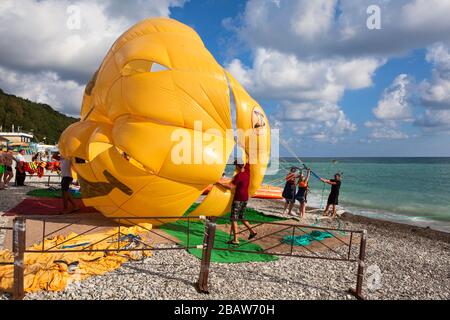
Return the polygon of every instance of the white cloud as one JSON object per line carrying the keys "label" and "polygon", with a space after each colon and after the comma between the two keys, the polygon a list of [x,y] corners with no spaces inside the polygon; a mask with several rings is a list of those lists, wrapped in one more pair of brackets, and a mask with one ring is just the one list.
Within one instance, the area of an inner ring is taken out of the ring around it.
{"label": "white cloud", "polygon": [[409,138],[409,135],[403,132],[398,128],[401,123],[409,122],[413,122],[413,115],[411,103],[411,90],[413,79],[409,76],[405,74],[400,74],[395,78],[390,86],[386,88],[376,106],[373,110],[373,114],[377,117],[375,121],[366,121],[365,126],[371,129],[368,137],[372,140],[396,140]]}
{"label": "white cloud", "polygon": [[290,23],[293,33],[301,38],[311,41],[317,36],[329,32],[333,24],[334,16],[337,2],[328,0],[316,0],[314,1],[308,1],[298,2],[298,5],[294,8],[295,10],[292,14]]}
{"label": "white cloud", "polygon": [[432,108],[450,109],[450,51],[448,47],[441,43],[437,43],[428,49],[426,57],[427,61],[433,65],[432,77],[431,81],[426,79],[421,86],[421,96],[423,104],[427,107]]}
{"label": "white cloud", "polygon": [[[339,104],[346,91],[370,87],[374,75],[378,68],[391,58],[408,53],[415,49],[428,47],[437,41],[443,42],[440,46],[435,46],[428,50],[427,60],[434,65],[433,78],[422,83],[419,89],[410,75],[400,74],[384,92],[373,111],[376,120],[366,123],[371,139],[405,139],[415,134],[403,132],[403,125],[414,123],[421,126],[441,126],[447,119],[445,114],[440,114],[440,122],[429,108],[447,109],[450,104],[450,65],[449,52],[446,45],[450,43],[450,2],[446,0],[328,0],[310,1],[306,0],[270,2],[262,0],[248,0],[243,13],[233,19],[226,19],[225,27],[237,34],[240,46],[244,45],[254,54],[251,65],[244,65],[241,60],[233,59],[226,67],[258,98],[269,98],[279,102],[278,121],[284,121],[297,135],[314,137],[319,140],[326,136],[338,137],[355,130],[355,126],[342,111]],[[381,30],[369,30],[366,23],[368,18],[367,8],[372,5],[380,6],[381,13]],[[420,109],[415,103],[419,91],[426,110],[418,121],[416,111]],[[334,118],[334,127],[343,128],[334,132],[330,130]]]}
{"label": "white cloud", "polygon": [[[402,57],[418,49],[426,48],[439,41],[441,45],[432,46],[428,51],[427,59],[433,66],[433,76],[418,86],[411,75],[400,74],[380,97],[373,111],[374,119],[364,124],[369,130],[368,141],[411,139],[417,136],[417,127],[412,127],[413,123],[427,130],[450,130],[449,108],[450,104],[450,62],[448,48],[450,44],[450,0],[344,0],[314,1],[304,0],[271,2],[262,0],[248,0],[243,14],[225,20],[223,26],[236,34],[234,51],[244,48],[252,53],[252,61],[247,64],[235,58],[226,66],[256,98],[268,98],[278,102],[278,111],[273,122],[284,130],[293,143],[307,137],[319,141],[339,140],[343,135],[355,131],[356,127],[339,106],[342,98],[347,91],[370,87],[375,73],[382,64],[395,57]],[[368,16],[366,9],[371,5],[378,5],[381,10],[381,30],[369,30],[366,24]],[[425,109],[416,103],[420,100]]]}
{"label": "white cloud", "polygon": [[[450,50],[444,43],[437,43],[432,45],[427,49],[426,60],[433,66],[431,79],[424,80],[418,86],[413,84],[411,77],[405,74],[400,74],[385,91],[377,106],[373,111],[377,120],[366,122],[365,126],[372,129],[369,138],[380,140],[381,139],[406,139],[411,136],[402,132],[398,127],[403,123],[411,123],[429,133],[434,132],[438,133],[450,131]],[[414,106],[417,112],[414,115]]]}
{"label": "white cloud", "polygon": [[374,140],[397,140],[408,139],[410,136],[399,129],[399,122],[394,120],[377,120],[375,121],[367,121],[365,124],[366,127],[372,129],[369,135],[368,134],[369,141]]}
{"label": "white cloud", "polygon": [[9,67],[28,72],[53,71],[59,73],[65,78],[87,79],[96,69],[109,48],[115,39],[127,26],[127,22],[122,19],[112,19],[105,14],[106,8],[99,3],[88,1],[76,2],[80,10],[80,30],[70,30],[67,26],[67,22],[70,16],[66,11],[71,1],[59,1],[52,0],[42,1],[26,0],[18,2],[6,0],[0,8],[0,18],[3,22],[0,26],[0,64]]}
{"label": "white cloud", "polygon": [[276,116],[278,122],[280,127],[283,131],[292,131],[295,135],[307,138],[311,138],[317,141],[335,143],[344,135],[356,131],[356,125],[351,122],[344,113],[337,105],[329,103],[317,104],[319,103],[299,103],[285,102]]}
{"label": "white cloud", "polygon": [[424,35],[430,35],[434,33],[434,36],[438,36],[441,38],[448,38],[448,35],[443,34],[450,29],[450,21],[448,18],[450,11],[450,2],[446,0],[415,0],[405,4],[401,8],[401,21],[400,25],[404,31],[410,33],[415,32],[420,37]]}
{"label": "white cloud", "polygon": [[130,21],[135,21],[150,17],[162,16],[167,17],[170,15],[170,8],[175,7],[182,7],[187,0],[134,0],[122,1],[124,0],[96,0],[103,3],[106,8],[106,12],[108,16],[117,17],[123,17]]}
{"label": "white cloud", "polygon": [[412,116],[412,112],[411,107],[409,100],[411,80],[409,76],[405,74],[401,74],[397,76],[389,88],[386,89],[381,99],[378,103],[377,107],[373,111],[374,115],[381,120],[410,120]]}
{"label": "white cloud", "polygon": [[[57,97],[61,94],[51,91],[61,87],[70,90],[73,81],[80,84],[86,83],[98,67],[108,50],[118,36],[128,28],[142,18],[154,16],[169,16],[171,6],[183,6],[184,0],[125,1],[51,0],[1,0],[0,6],[0,64],[4,77],[11,79],[18,77],[33,80],[33,84],[22,84],[29,89],[19,90],[20,86],[9,85],[12,94],[22,94],[27,97],[39,96],[37,90],[42,88],[48,92],[40,95]],[[74,14],[67,11],[70,5],[75,5],[79,10],[81,20],[79,29],[72,29],[67,26],[68,19]],[[73,113],[73,106],[55,98],[60,104],[60,111]],[[74,92],[79,92],[78,88],[73,87]]]}
{"label": "white cloud", "polygon": [[395,140],[408,139],[409,137],[407,134],[402,132],[403,131],[383,127],[381,128],[375,128],[371,133],[369,136],[370,139],[379,140]]}
{"label": "white cloud", "polygon": [[[405,74],[400,74],[385,91],[378,103],[377,107],[373,110],[376,120],[366,122],[365,127],[372,129],[369,138],[378,140],[383,139],[406,139],[411,136],[402,132],[398,127],[403,123],[412,123],[417,127],[421,128],[428,132],[437,132],[450,131],[450,51],[448,47],[442,43],[435,43],[427,49],[426,60],[433,65],[432,74],[431,79],[424,80],[419,86],[413,84],[412,78]],[[414,113],[414,106],[418,112]],[[422,103],[416,104],[417,100]]]}
{"label": "white cloud", "polygon": [[62,80],[55,72],[25,73],[19,73],[0,67],[0,87],[5,91],[36,102],[47,104],[59,111],[70,115],[77,116],[79,112],[83,95],[84,87],[76,82],[71,80]]}
{"label": "white cloud", "polygon": [[417,120],[417,124],[428,129],[428,130],[443,131],[450,130],[450,110],[427,109],[422,117]]}
{"label": "white cloud", "polygon": [[[339,103],[346,91],[371,87],[375,71],[390,58],[433,43],[435,39],[450,40],[450,22],[442,12],[448,12],[448,2],[435,0],[432,4],[425,1],[379,1],[327,0],[309,1],[305,0],[270,2],[259,0],[248,0],[244,13],[234,19],[227,19],[225,26],[238,34],[238,38],[254,53],[251,65],[244,65],[240,59],[234,59],[226,66],[256,98],[267,98],[279,101],[277,120],[288,122],[293,132],[300,136],[309,136],[320,141],[354,132],[356,127],[339,107]],[[372,129],[371,136],[375,139],[404,139],[409,137],[398,128],[391,128],[388,121],[413,122],[413,107],[410,99],[412,78],[402,73],[384,93],[373,112],[380,125]],[[369,30],[366,25],[368,7],[375,4],[381,8],[382,30]],[[314,119],[314,123],[306,123],[304,119]]]}
{"label": "white cloud", "polygon": [[284,54],[275,50],[260,48],[256,48],[252,67],[245,67],[239,59],[232,60],[226,67],[233,75],[241,81],[246,88],[259,97],[308,101],[315,100],[328,101],[336,103],[342,96],[346,89],[358,89],[372,86],[372,77],[376,69],[383,63],[379,60],[370,58],[352,59],[344,59],[340,58],[309,61],[299,60],[294,54]]}
{"label": "white cloud", "polygon": [[439,132],[446,131],[450,131],[450,48],[442,43],[436,43],[428,48],[426,57],[427,61],[433,65],[431,80],[425,80],[421,83],[419,92],[422,104],[425,109],[424,113],[415,121],[416,125],[423,128],[427,131],[434,131]]}
{"label": "white cloud", "polygon": [[[277,115],[277,120],[290,122],[287,124],[295,134],[310,137],[318,141],[329,141],[334,142],[343,135],[356,130],[356,126],[351,122],[338,105],[345,91],[364,88],[372,85],[372,78],[375,71],[383,61],[371,58],[351,59],[336,58],[311,61],[302,61],[292,54],[285,54],[271,49],[260,48],[255,49],[252,67],[245,66],[239,59],[232,60],[226,67],[253,95],[259,98],[277,99],[281,101],[280,111]],[[292,123],[297,120],[298,124]]]}
{"label": "white cloud", "polygon": [[[448,16],[450,9],[450,2],[446,0],[398,0],[394,1],[378,0],[314,0],[280,1],[278,8],[268,1],[260,0],[249,0],[246,5],[245,11],[236,22],[240,38],[252,48],[258,47],[271,48],[287,53],[293,53],[300,57],[361,56],[375,56],[384,57],[403,54],[413,49],[426,47],[436,41],[450,41],[450,20]],[[369,16],[365,10],[371,5],[378,5],[381,10],[381,30],[369,30],[366,25]]]}

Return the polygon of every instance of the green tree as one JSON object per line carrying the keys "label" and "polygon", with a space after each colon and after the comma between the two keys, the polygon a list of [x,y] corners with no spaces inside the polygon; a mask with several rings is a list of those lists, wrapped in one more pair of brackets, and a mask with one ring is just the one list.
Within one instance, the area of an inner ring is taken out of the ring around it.
{"label": "green tree", "polygon": [[12,95],[7,94],[0,89],[0,125],[4,131],[10,131],[14,124],[16,131],[20,126],[20,130],[24,132],[31,132],[35,135],[36,142],[42,142],[45,136],[47,144],[56,144],[62,132],[71,124],[80,120],[73,117],[69,117],[53,109],[49,105],[37,103]]}

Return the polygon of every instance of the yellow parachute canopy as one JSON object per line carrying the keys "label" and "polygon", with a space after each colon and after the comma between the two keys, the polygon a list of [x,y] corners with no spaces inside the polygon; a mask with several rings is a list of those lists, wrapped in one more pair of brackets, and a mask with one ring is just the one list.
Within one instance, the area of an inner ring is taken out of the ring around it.
{"label": "yellow parachute canopy", "polygon": [[[207,186],[219,182],[236,142],[250,160],[256,151],[257,161],[251,161],[251,177],[250,194],[254,193],[261,184],[269,158],[270,142],[270,130],[267,118],[262,109],[233,77],[223,69],[205,47],[201,39],[193,29],[175,20],[166,18],[156,18],[143,20],[124,33],[114,44],[86,88],[81,109],[81,121],[66,128],[58,144],[63,156],[70,159],[80,182],[83,201],[86,205],[94,207],[108,217],[182,216]],[[193,214],[222,215],[229,209],[233,194],[229,191],[215,185],[207,198]],[[230,100],[233,96],[236,102],[236,124],[232,123]],[[232,128],[244,130],[235,141]]]}

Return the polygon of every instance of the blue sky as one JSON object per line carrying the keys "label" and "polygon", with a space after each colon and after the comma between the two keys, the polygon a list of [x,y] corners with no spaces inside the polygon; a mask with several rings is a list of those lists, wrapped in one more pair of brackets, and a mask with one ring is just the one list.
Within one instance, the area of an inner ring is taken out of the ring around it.
{"label": "blue sky", "polygon": [[[0,89],[37,101],[48,103],[66,114],[77,114],[84,85],[98,65],[115,38],[140,19],[153,16],[169,16],[193,27],[218,61],[238,79],[267,112],[272,126],[281,130],[281,136],[300,156],[450,156],[450,2],[443,0],[388,0],[370,1],[360,0],[274,1],[250,0],[246,1],[200,0],[113,1],[25,0],[21,2],[6,0],[0,6],[0,17],[4,22],[0,28]],[[82,23],[79,28],[67,30],[68,9],[71,5],[78,8]],[[379,10],[380,29],[368,29],[367,21],[372,15],[366,12],[369,5],[376,5]],[[291,154],[282,148],[282,155]]]}
{"label": "blue sky", "polygon": [[[339,102],[342,109],[359,129],[354,133],[337,143],[318,143],[314,140],[303,142],[305,149],[297,148],[299,154],[310,156],[357,156],[361,155],[368,156],[446,156],[450,155],[449,133],[421,134],[419,127],[409,124],[401,126],[402,130],[410,136],[418,136],[413,138],[397,140],[385,139],[368,142],[367,137],[370,133],[370,129],[365,127],[365,123],[373,118],[372,109],[376,107],[378,102],[384,91],[394,80],[400,74],[408,74],[418,83],[430,79],[432,72],[432,65],[426,61],[426,48],[417,47],[388,58],[385,63],[376,70],[373,77],[373,84],[365,88],[345,91]],[[226,45],[237,35],[233,32],[224,28],[224,19],[240,16],[245,8],[245,3],[238,1],[192,1],[185,4],[183,8],[175,8],[170,16],[194,27],[201,36],[207,47],[221,64],[225,65],[233,58],[237,57],[247,65],[251,65],[252,58],[250,49],[244,48],[239,52],[234,51],[235,56],[229,56]],[[273,99],[259,99],[271,117],[276,112],[278,101]],[[289,155],[288,151],[281,149],[284,154]]]}

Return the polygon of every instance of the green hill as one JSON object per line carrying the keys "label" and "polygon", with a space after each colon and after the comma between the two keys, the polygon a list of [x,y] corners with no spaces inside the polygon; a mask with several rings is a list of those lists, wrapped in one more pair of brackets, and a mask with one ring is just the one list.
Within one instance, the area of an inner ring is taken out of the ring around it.
{"label": "green hill", "polygon": [[67,116],[51,108],[49,105],[37,103],[12,95],[6,94],[0,88],[0,125],[4,131],[10,131],[13,124],[16,129],[19,127],[22,132],[31,132],[35,135],[36,142],[41,142],[45,136],[47,144],[57,144],[59,137],[66,127],[79,120],[75,118]]}

